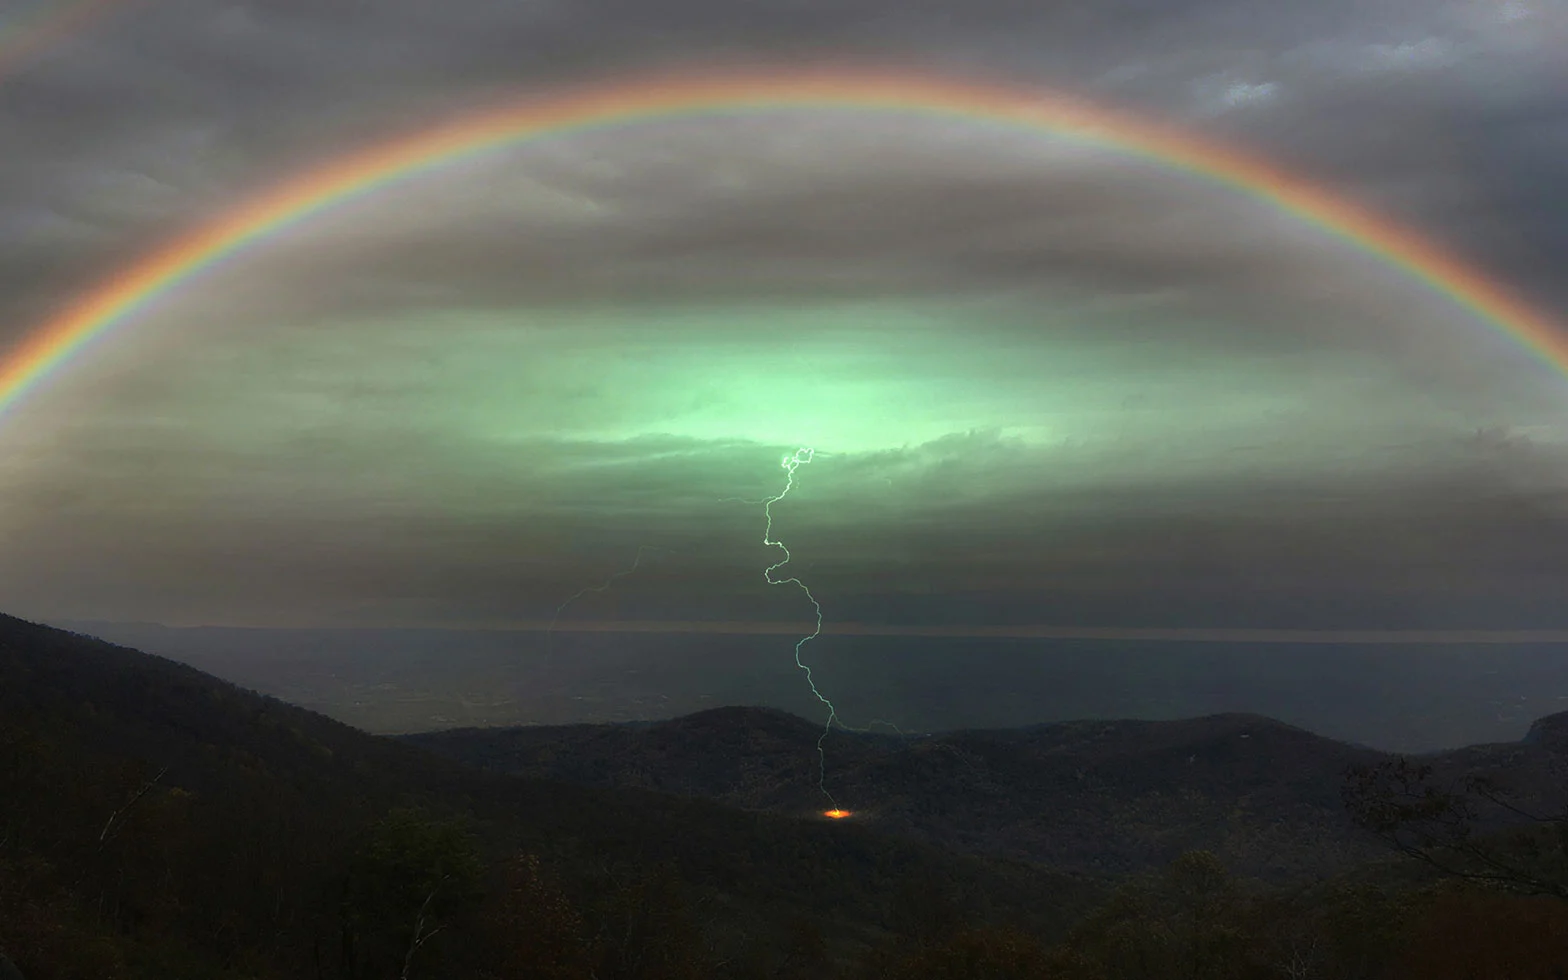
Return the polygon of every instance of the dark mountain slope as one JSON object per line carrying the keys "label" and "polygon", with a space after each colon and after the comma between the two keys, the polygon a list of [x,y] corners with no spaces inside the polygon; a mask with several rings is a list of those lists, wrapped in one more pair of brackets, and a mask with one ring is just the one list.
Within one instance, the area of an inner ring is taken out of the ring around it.
{"label": "dark mountain slope", "polygon": [[[1123,872],[1159,867],[1187,849],[1211,849],[1238,872],[1279,881],[1311,878],[1381,854],[1377,844],[1350,825],[1339,796],[1347,767],[1388,759],[1383,753],[1330,740],[1263,717],[1233,714],[1171,722],[1101,721],[1053,724],[1018,730],[965,731],[918,737],[834,732],[827,741],[827,788],[861,820],[910,837],[948,843],[979,853],[1004,854],[1080,871]],[[405,741],[490,769],[599,786],[638,786],[716,800],[746,808],[792,813],[825,800],[816,790],[818,726],[770,709],[725,708],[654,724],[470,729],[405,736]],[[1543,806],[1561,785],[1568,756],[1568,715],[1542,721],[1524,743],[1474,747],[1430,757],[1445,776],[1491,771]]]}
{"label": "dark mountain slope", "polygon": [[[708,931],[749,936],[753,945],[794,916],[814,921],[835,942],[853,944],[882,930],[900,885],[913,876],[1050,926],[1094,890],[1091,885],[1015,863],[977,860],[883,837],[866,827],[725,809],[701,800],[630,790],[608,790],[481,772],[240,689],[175,662],[0,616],[0,886],[0,910],[40,907],[24,877],[68,907],[123,932],[152,933],[228,963],[246,951],[301,969],[337,944],[338,903],[346,857],[366,825],[399,805],[460,818],[476,831],[490,855],[537,852],[587,894],[618,868],[668,868],[708,914]],[[0,949],[43,943],[39,930],[25,934],[23,917],[0,914]]]}

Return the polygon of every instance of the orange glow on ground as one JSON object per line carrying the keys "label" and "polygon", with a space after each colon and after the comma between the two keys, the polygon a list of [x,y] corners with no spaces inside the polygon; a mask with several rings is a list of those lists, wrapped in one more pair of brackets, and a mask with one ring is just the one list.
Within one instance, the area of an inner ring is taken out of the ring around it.
{"label": "orange glow on ground", "polygon": [[852,815],[852,811],[840,809],[833,809],[825,811],[823,815],[831,819],[837,820],[846,818]]}

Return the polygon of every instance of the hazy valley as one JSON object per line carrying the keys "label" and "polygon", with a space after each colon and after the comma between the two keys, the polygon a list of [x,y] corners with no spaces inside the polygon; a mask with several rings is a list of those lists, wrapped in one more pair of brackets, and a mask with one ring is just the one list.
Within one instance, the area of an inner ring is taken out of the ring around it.
{"label": "hazy valley", "polygon": [[[1535,719],[1568,706],[1568,661],[1561,645],[1324,646],[853,637],[824,637],[811,645],[807,659],[852,728],[882,720],[910,732],[1014,727],[1088,718],[1166,720],[1238,712],[1265,715],[1325,736],[1389,751],[1417,752],[1520,739]],[[820,708],[803,684],[784,637],[558,633],[546,648],[543,634],[476,630],[291,630],[165,627],[147,624],[75,623],[67,626],[181,661],[252,689],[303,705],[370,732],[401,733],[461,727],[667,719],[721,705],[763,705],[815,719]]]}

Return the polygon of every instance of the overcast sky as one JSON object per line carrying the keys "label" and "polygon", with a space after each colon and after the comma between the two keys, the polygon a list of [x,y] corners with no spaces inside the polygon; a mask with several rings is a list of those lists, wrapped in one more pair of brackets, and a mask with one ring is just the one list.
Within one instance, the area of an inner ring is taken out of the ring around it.
{"label": "overcast sky", "polygon": [[[832,618],[1146,623],[1153,607],[1205,627],[1270,620],[1291,627],[1452,625],[1456,608],[1489,625],[1547,625],[1568,575],[1568,381],[1430,288],[1242,195],[1104,151],[975,123],[870,112],[794,110],[651,122],[538,141],[441,169],[306,222],[204,273],[89,349],[0,421],[0,603],[25,617],[229,624],[489,624],[545,619],[566,596],[630,566],[640,545],[663,548],[581,615],[779,621],[803,614],[800,596],[763,585],[762,498],[783,489],[782,453],[817,448],[774,523]],[[147,250],[289,174],[516,93],[723,62],[783,66],[825,59],[993,77],[1134,110],[1265,156],[1433,237],[1553,316],[1568,322],[1568,1],[1324,0],[1315,3],[770,0],[126,1],[16,59],[42,5],[0,0],[0,344],[18,344],[50,311]]]}

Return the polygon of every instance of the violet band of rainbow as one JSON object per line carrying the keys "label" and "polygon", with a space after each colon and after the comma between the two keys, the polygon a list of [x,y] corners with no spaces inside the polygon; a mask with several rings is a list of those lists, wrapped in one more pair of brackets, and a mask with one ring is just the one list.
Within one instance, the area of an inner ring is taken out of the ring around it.
{"label": "violet band of rainbow", "polygon": [[799,70],[747,70],[643,75],[520,98],[508,105],[469,113],[454,121],[343,156],[255,195],[220,217],[155,250],[89,290],[32,331],[0,361],[0,415],[84,349],[95,338],[135,317],[185,282],[254,244],[327,210],[440,166],[505,146],[583,130],[708,114],[791,109],[881,111],[964,119],[1006,125],[1082,141],[1201,177],[1266,203],[1390,265],[1445,296],[1561,374],[1568,374],[1568,338],[1547,316],[1513,294],[1509,288],[1423,236],[1261,158],[1161,124],[1066,96],[1027,88],[897,69],[834,68]]}

